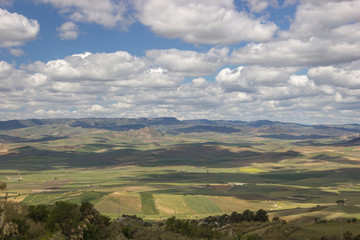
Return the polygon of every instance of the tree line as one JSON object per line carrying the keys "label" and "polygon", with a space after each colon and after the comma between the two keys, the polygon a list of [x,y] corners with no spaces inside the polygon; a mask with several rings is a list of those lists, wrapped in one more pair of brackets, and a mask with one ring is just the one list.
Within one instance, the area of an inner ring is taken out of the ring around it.
{"label": "tree line", "polygon": [[233,212],[229,215],[225,214],[221,216],[211,216],[201,219],[191,220],[172,217],[162,222],[147,223],[141,218],[134,215],[123,215],[116,219],[112,220],[95,209],[93,204],[86,202],[79,204],[72,203],[68,201],[59,201],[52,205],[41,204],[37,205],[28,205],[12,202],[2,201],[0,204],[0,239],[8,240],[13,239],[79,239],[89,240],[108,239],[183,239],[205,238],[206,239],[238,239],[230,236],[227,232],[222,231],[222,227],[228,224],[240,223],[244,221],[251,222],[265,222],[269,220],[267,212],[261,209],[256,212],[246,210],[242,213]]}

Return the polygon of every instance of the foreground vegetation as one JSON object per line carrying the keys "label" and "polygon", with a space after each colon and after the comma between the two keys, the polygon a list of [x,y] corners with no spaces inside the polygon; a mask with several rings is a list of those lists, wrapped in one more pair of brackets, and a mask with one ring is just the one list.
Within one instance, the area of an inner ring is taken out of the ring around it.
{"label": "foreground vegetation", "polygon": [[97,211],[91,203],[85,201],[79,205],[66,201],[59,201],[52,205],[41,204],[37,205],[27,205],[2,201],[0,205],[0,239],[82,239],[86,240],[95,239],[179,239],[242,239],[246,240],[259,239],[336,239],[342,238],[348,240],[360,240],[360,229],[356,218],[351,219],[339,219],[335,221],[318,220],[310,225],[289,223],[277,217],[270,221],[267,212],[261,209],[255,212],[246,209],[243,213],[232,212],[230,215],[226,214],[215,216],[210,216],[200,219],[180,219],[172,217],[162,221],[145,221],[141,218],[134,215],[123,215],[113,220]]}

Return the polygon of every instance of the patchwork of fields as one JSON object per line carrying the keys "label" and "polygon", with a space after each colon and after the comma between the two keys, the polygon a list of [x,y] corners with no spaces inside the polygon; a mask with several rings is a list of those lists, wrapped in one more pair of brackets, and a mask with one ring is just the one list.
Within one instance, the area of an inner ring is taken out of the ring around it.
{"label": "patchwork of fields", "polygon": [[[218,215],[235,211],[265,209],[270,215],[298,221],[317,218],[330,219],[348,217],[360,218],[360,146],[335,144],[344,141],[340,138],[302,139],[285,140],[252,133],[235,132],[231,133],[204,133],[161,134],[155,130],[140,132],[120,132],[102,129],[87,129],[62,125],[46,125],[1,131],[2,140],[0,147],[0,181],[6,182],[8,188],[0,193],[0,197],[23,202],[28,204],[53,203],[60,200],[67,200],[78,203],[85,201],[91,201],[99,211],[112,217],[124,214],[135,214],[146,219],[162,219],[175,215],[181,218],[198,218],[210,215]],[[336,200],[345,200],[345,206],[337,205]]]}

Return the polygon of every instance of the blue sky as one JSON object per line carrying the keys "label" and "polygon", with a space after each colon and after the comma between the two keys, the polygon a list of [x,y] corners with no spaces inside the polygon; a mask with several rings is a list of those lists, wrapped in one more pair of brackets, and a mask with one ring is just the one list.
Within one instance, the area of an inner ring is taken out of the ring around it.
{"label": "blue sky", "polygon": [[0,0],[0,106],[0,120],[36,118],[73,117],[154,117],[171,116],[183,119],[206,118],[210,119],[251,120],[263,119],[314,124],[331,123],[359,123],[360,110],[360,0],[310,0],[159,0]]}

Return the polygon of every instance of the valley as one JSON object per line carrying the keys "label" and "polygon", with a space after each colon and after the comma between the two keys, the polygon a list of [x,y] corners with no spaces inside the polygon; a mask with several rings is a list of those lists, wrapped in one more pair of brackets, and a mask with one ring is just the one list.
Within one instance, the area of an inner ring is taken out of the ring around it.
{"label": "valley", "polygon": [[[0,181],[7,183],[7,189],[0,192],[0,198],[31,204],[52,204],[58,201],[68,200],[79,204],[84,201],[89,201],[102,213],[114,219],[122,214],[135,214],[147,220],[160,220],[174,216],[181,218],[194,219],[237,211],[265,209],[271,217],[277,216],[288,221],[303,222],[310,222],[315,219],[360,218],[360,164],[359,125],[335,126],[310,126],[272,122],[233,122],[196,120],[185,122],[175,119],[112,119],[48,120],[41,123],[29,120],[22,122],[2,122],[0,138]],[[345,204],[339,204],[338,200],[344,200]]]}

